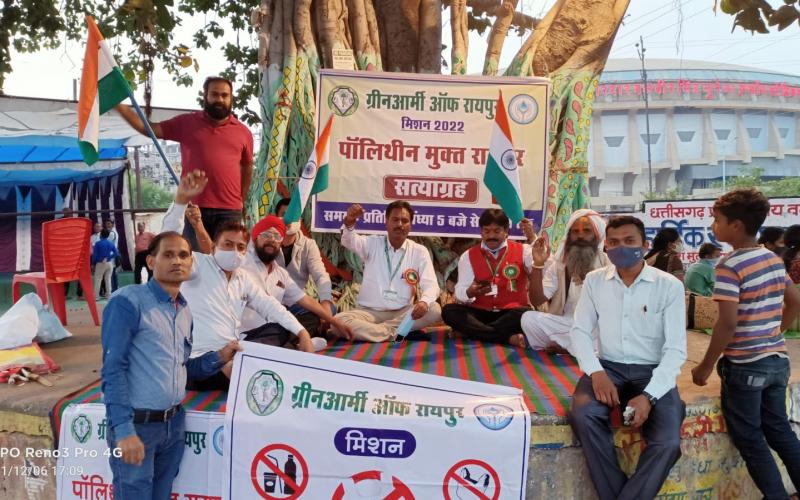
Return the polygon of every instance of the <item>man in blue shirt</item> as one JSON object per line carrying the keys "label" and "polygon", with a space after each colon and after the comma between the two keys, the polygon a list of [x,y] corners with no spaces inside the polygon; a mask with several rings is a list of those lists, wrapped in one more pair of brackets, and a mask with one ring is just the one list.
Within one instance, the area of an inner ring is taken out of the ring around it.
{"label": "man in blue shirt", "polygon": [[191,248],[187,240],[178,233],[166,232],[156,236],[148,248],[147,265],[154,271],[154,278],[145,284],[124,287],[113,296],[104,310],[102,328],[103,361],[102,386],[109,427],[107,439],[110,447],[116,449],[110,459],[115,499],[169,499],[184,450],[184,411],[180,404],[184,397],[187,378],[206,378],[218,372],[241,349],[237,342],[230,342],[221,349],[193,359],[188,359],[192,349],[192,316],[180,291],[180,284],[188,279],[193,261]]}
{"label": "man in blue shirt", "polygon": [[[96,296],[105,298],[111,293],[112,287],[112,277],[115,260],[119,255],[117,248],[109,239],[110,232],[106,229],[102,229],[98,240],[94,245],[91,257],[91,261],[94,268],[93,283]],[[101,282],[105,282],[106,295],[99,295]]]}

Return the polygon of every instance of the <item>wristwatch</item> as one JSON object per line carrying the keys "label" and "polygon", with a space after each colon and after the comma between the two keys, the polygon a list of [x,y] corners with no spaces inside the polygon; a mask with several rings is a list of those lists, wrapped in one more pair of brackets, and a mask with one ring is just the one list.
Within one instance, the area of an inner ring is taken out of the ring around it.
{"label": "wristwatch", "polygon": [[651,407],[653,407],[657,404],[658,400],[659,399],[644,391],[641,393],[647,398],[651,405]]}

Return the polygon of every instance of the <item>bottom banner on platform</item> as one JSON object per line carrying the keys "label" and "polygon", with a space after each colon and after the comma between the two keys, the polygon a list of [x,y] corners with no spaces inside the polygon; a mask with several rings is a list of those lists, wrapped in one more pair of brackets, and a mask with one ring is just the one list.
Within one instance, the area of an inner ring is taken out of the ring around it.
{"label": "bottom banner on platform", "polygon": [[[107,445],[105,406],[101,404],[80,404],[70,406],[65,410],[61,420],[57,483],[57,500],[77,499],[94,500],[113,499],[112,476],[109,464],[109,457],[114,451]],[[222,492],[224,413],[186,411],[186,425],[185,448],[179,472],[173,484],[172,500],[220,500]]]}
{"label": "bottom banner on platform", "polygon": [[244,342],[244,352],[236,357],[225,419],[225,453],[228,471],[222,497],[232,499],[312,499],[389,498],[400,500],[441,498],[448,499],[495,499],[524,498],[529,447],[530,416],[519,389],[460,380],[297,352]]}

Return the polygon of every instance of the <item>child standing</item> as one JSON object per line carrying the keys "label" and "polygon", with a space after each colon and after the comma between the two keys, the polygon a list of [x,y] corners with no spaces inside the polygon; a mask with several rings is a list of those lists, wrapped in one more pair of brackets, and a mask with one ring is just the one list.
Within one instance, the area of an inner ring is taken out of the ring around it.
{"label": "child standing", "polygon": [[800,488],[800,442],[790,426],[785,404],[790,368],[783,332],[800,311],[800,293],[788,278],[782,261],[773,252],[758,245],[755,237],[770,208],[769,201],[756,189],[739,189],[722,195],[714,204],[712,229],[718,241],[730,243],[734,250],[717,265],[713,298],[718,304],[719,317],[714,327],[711,342],[702,362],[692,370],[694,384],[704,386],[718,358],[717,371],[721,379],[721,404],[729,435],[746,463],[750,475],[766,499],[788,499],[779,470],[770,450],[774,449],[783,461],[796,488]]}
{"label": "child standing", "polygon": [[[94,267],[94,289],[99,298],[107,298],[112,289],[111,284],[112,273],[115,262],[115,258],[120,255],[116,247],[109,239],[109,229],[102,229],[100,233],[100,238],[94,245],[92,253],[92,263]],[[100,295],[100,284],[102,280],[105,284],[106,296]]]}

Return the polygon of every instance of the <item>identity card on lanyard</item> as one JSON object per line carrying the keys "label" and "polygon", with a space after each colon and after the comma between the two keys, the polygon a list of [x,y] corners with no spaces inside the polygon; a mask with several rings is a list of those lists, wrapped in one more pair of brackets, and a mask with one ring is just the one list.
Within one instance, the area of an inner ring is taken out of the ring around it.
{"label": "identity card on lanyard", "polygon": [[402,255],[393,270],[392,265],[388,247],[389,247],[388,240],[388,236],[384,241],[384,249],[387,266],[387,270],[389,274],[388,288],[382,290],[382,295],[384,300],[398,300],[398,293],[394,288],[394,279],[403,263],[406,253],[405,241],[402,250]]}

